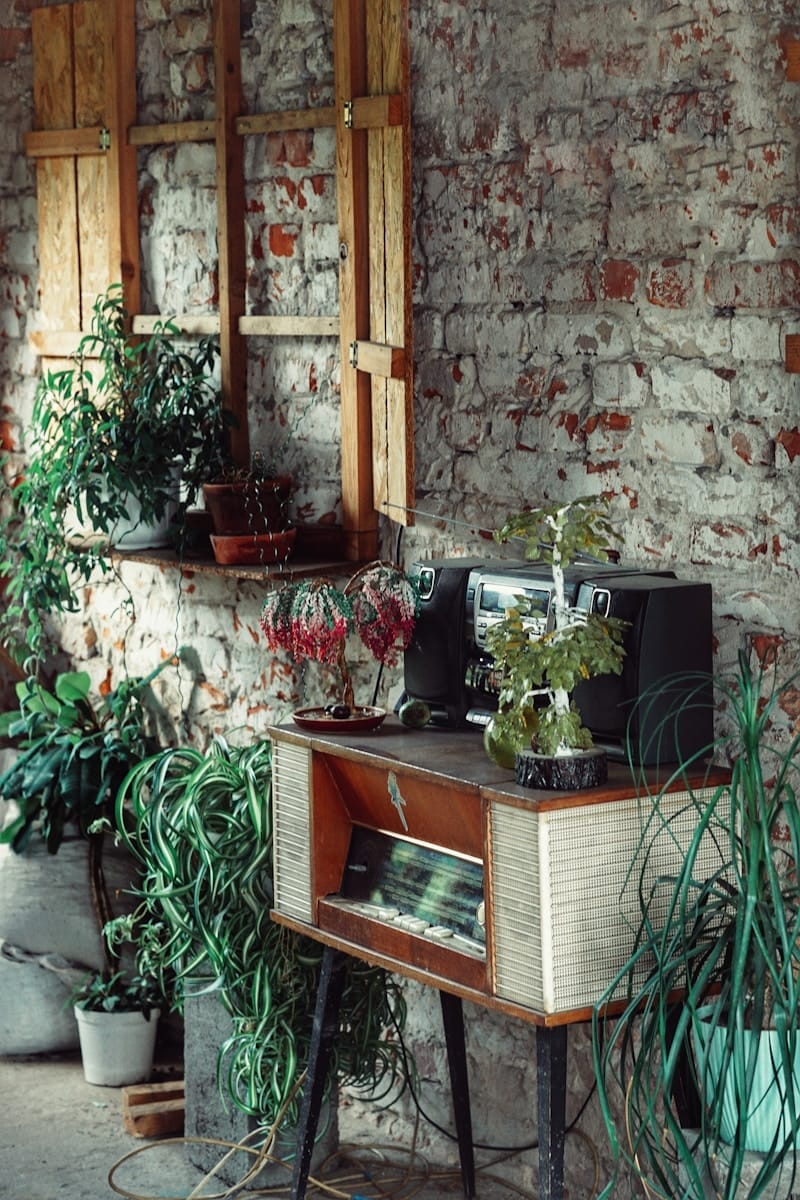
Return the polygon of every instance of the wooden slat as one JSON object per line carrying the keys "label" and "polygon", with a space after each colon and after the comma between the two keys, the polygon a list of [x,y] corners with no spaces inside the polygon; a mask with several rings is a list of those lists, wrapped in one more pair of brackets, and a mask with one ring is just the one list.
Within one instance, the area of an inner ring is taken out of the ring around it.
{"label": "wooden slat", "polygon": [[40,330],[33,331],[29,336],[29,343],[36,354],[48,358],[66,359],[75,354],[79,344],[84,335],[82,330]]}
{"label": "wooden slat", "polygon": [[142,146],[194,142],[215,141],[215,122],[212,120],[196,121],[177,122],[148,125],[131,125],[127,132],[128,141],[131,146]]}
{"label": "wooden slat", "polygon": [[107,46],[104,33],[105,25],[105,14],[101,5],[103,0],[75,0],[73,8],[74,50],[75,62],[75,125],[79,128],[102,125],[105,108],[105,58]]}
{"label": "wooden slat", "polygon": [[30,131],[25,136],[25,152],[28,157],[37,158],[49,157],[102,156],[107,152],[101,144],[102,126],[97,125],[84,128],[52,131]]}
{"label": "wooden slat", "polygon": [[365,131],[351,131],[344,126],[344,105],[351,97],[365,94],[365,25],[363,0],[334,0],[334,49],[336,113],[337,197],[341,254],[339,277],[341,368],[342,501],[347,558],[365,561],[377,554],[377,518],[372,502],[371,406],[369,377],[350,366],[349,347],[352,342],[369,337],[369,280],[366,139]]}
{"label": "wooden slat", "polygon": [[124,1127],[129,1134],[136,1137],[155,1137],[182,1133],[184,1127],[185,1109],[185,1087],[183,1081],[162,1083],[131,1085],[122,1088],[122,1108]]}
{"label": "wooden slat", "polygon": [[[357,97],[352,100],[352,127],[356,129],[375,129],[402,125],[404,113],[403,97],[399,93],[389,95],[372,95],[365,97]],[[368,56],[373,52],[372,43],[368,40]]]}
{"label": "wooden slat", "polygon": [[169,322],[177,327],[183,333],[187,335],[212,336],[219,333],[220,324],[218,315],[211,314],[205,315],[190,315],[186,314],[168,315],[149,315],[139,314],[132,317],[132,330],[135,334],[148,335],[154,332],[158,326]]}
{"label": "wooden slat", "polygon": [[[384,130],[384,173],[386,268],[386,339],[388,343],[403,346],[405,351],[403,378],[391,378],[387,385],[387,408],[388,512],[398,524],[413,524],[414,488],[413,375],[411,280],[411,137],[409,111],[404,107],[402,125]],[[408,95],[407,0],[384,0],[384,84],[386,88]]]}
{"label": "wooden slat", "polygon": [[248,336],[322,336],[339,335],[339,316],[273,316],[253,315],[242,317],[239,322],[239,329],[242,334]]}
{"label": "wooden slat", "polygon": [[362,340],[356,342],[350,353],[355,357],[358,370],[383,379],[403,380],[405,372],[405,350],[401,347],[393,346],[383,343]]}
{"label": "wooden slat", "polygon": [[786,336],[785,343],[785,368],[788,373],[800,373],[800,334],[792,334]]}
{"label": "wooden slat", "polygon": [[[109,278],[107,154],[79,158],[76,162],[78,233],[80,264],[80,311],[81,327],[87,331],[90,326],[93,306],[97,296],[107,288]],[[105,34],[106,13],[102,10],[100,0],[82,0],[74,5],[75,64],[76,122],[77,127],[102,128],[106,105],[105,89],[106,55],[110,51]]]}
{"label": "wooden slat", "polygon": [[[385,124],[377,110],[385,84],[384,59],[384,0],[366,0],[367,66],[367,88],[375,97],[354,101],[354,127],[367,129],[369,238],[369,290],[371,343],[361,342],[356,346],[358,368],[374,375],[371,384],[371,408],[373,468],[373,504],[377,511],[386,511],[389,485],[388,468],[388,435],[387,418],[388,390],[387,379],[392,373],[391,357],[381,353],[387,342],[385,207],[384,177],[385,167],[383,128]],[[377,117],[369,121],[370,111]]]}
{"label": "wooden slat", "polygon": [[236,133],[242,135],[332,127],[336,125],[336,110],[334,106],[322,106],[315,108],[290,110],[241,116],[235,122]]}
{"label": "wooden slat", "polygon": [[[237,330],[243,336],[293,337],[338,336],[339,328],[339,317],[333,316],[253,315],[240,317]],[[178,314],[168,316],[139,314],[133,317],[132,328],[134,333],[147,335],[152,332],[160,322],[170,321],[182,332],[188,335],[212,336],[219,333],[220,325],[219,316],[214,314],[200,315]]]}
{"label": "wooden slat", "polygon": [[246,269],[244,196],[243,143],[234,126],[242,108],[240,41],[240,0],[214,0],[213,18],[215,63],[217,205],[219,256],[218,270],[219,288],[221,385],[224,401],[236,419],[236,425],[229,433],[230,452],[235,463],[247,466],[250,458],[248,425],[246,345],[239,331],[239,322],[244,313]]}
{"label": "wooden slat", "polygon": [[34,109],[34,128],[38,130],[71,129],[75,128],[73,53],[72,7],[67,3],[43,8],[34,8],[31,14],[32,37],[34,48],[33,81]]}
{"label": "wooden slat", "polygon": [[792,40],[786,42],[784,46],[786,58],[786,77],[789,82],[800,82],[800,40]]}
{"label": "wooden slat", "polygon": [[[376,508],[400,523],[413,523],[413,436],[410,287],[410,232],[408,209],[410,202],[410,164],[407,152],[410,131],[406,125],[376,123],[369,132],[370,293],[370,338],[384,344],[364,352],[358,344],[358,368],[372,371],[373,500]],[[376,95],[376,113],[387,96],[401,97],[405,76],[403,21],[407,14],[400,0],[367,0],[367,88]],[[396,116],[405,118],[403,105],[396,105]]]}
{"label": "wooden slat", "polygon": [[[80,328],[79,273],[76,172],[74,158],[50,158],[37,160],[37,189],[41,294],[41,321],[43,329]],[[70,130],[75,128],[72,8],[65,4],[34,9],[31,14],[34,57],[34,127],[38,130]]]}
{"label": "wooden slat", "polygon": [[128,142],[127,131],[136,121],[136,29],[135,0],[114,0],[114,5],[107,5],[106,0],[100,0],[106,10],[106,67],[104,85],[107,124],[112,134],[107,166],[108,253],[107,282],[122,281],[125,307],[130,314],[139,311],[141,304],[141,277],[138,198],[138,169],[136,149]]}

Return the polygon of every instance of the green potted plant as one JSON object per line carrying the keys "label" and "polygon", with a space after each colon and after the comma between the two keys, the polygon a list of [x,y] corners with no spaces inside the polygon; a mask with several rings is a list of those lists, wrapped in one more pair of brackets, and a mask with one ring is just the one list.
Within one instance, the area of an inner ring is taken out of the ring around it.
{"label": "green potted plant", "polygon": [[507,764],[509,751],[513,754],[518,782],[529,787],[570,789],[600,783],[606,778],[606,753],[595,747],[571,694],[577,684],[599,674],[622,672],[624,623],[570,606],[565,591],[565,571],[580,553],[605,561],[615,535],[607,514],[608,502],[602,497],[590,497],[521,512],[509,518],[494,536],[500,543],[516,537],[525,541],[525,558],[549,563],[553,579],[552,625],[540,632],[542,616],[521,597],[519,605],[506,609],[504,619],[488,631],[486,643],[501,677],[497,712],[485,736],[488,752]]}
{"label": "green potted plant", "polygon": [[419,608],[419,592],[416,584],[397,564],[376,561],[364,565],[340,588],[324,577],[286,585],[269,593],[263,604],[260,623],[269,648],[288,652],[298,663],[308,659],[334,667],[338,676],[338,698],[325,708],[302,710],[294,719],[345,721],[377,721],[385,716],[383,710],[355,705],[352,678],[346,655],[348,637],[355,634],[380,665],[394,665],[410,641]]}
{"label": "green potted plant", "polygon": [[[593,1023],[595,1066],[603,1112],[615,1156],[658,1194],[701,1200],[711,1194],[725,1200],[792,1194],[797,1188],[800,1111],[800,881],[797,870],[800,847],[800,734],[796,727],[797,678],[780,681],[777,664],[754,664],[741,652],[734,677],[717,679],[719,737],[705,751],[730,766],[730,782],[710,787],[691,786],[703,753],[681,761],[656,789],[641,781],[643,824],[638,860],[631,865],[630,885],[640,899],[641,919],[627,962],[595,1010]],[[686,846],[678,873],[658,873],[646,887],[641,864],[659,861],[660,846]],[[667,812],[665,797],[677,783],[689,796],[682,813]],[[622,1095],[623,1113],[615,1115],[612,1095]],[[690,829],[688,841],[680,835],[679,824]],[[615,1195],[613,1179],[602,1196]],[[687,1095],[696,1103],[674,1102]],[[698,697],[707,681],[698,681]]]}
{"label": "green potted plant", "polygon": [[230,464],[222,466],[202,487],[203,499],[213,527],[211,542],[216,560],[222,564],[284,561],[292,552],[297,531],[291,525],[289,510],[292,482],[291,475],[277,473],[261,454],[254,454],[248,468]]}
{"label": "green potted plant", "polygon": [[0,736],[18,752],[10,766],[0,774],[0,797],[15,804],[16,813],[0,831],[0,843],[23,855],[33,842],[43,844],[50,855],[57,855],[64,842],[85,844],[91,906],[101,931],[114,914],[104,867],[104,846],[114,813],[116,791],[132,765],[153,752],[154,744],[146,729],[146,701],[151,683],[172,663],[167,659],[146,677],[125,678],[103,697],[92,696],[90,676],[85,672],[61,672],[50,689],[33,677],[16,684],[19,709],[0,715]]}
{"label": "green potted plant", "polygon": [[159,987],[152,977],[119,970],[109,973],[90,973],[73,992],[73,1008],[77,1022],[84,1078],[91,1084],[117,1087],[149,1080],[152,1070],[157,1026],[163,1000]]}
{"label": "green potted plant", "polygon": [[[298,1086],[311,1038],[321,947],[270,920],[272,896],[271,742],[263,741],[238,749],[217,738],[205,752],[187,746],[167,749],[133,767],[117,794],[116,820],[124,841],[141,863],[140,906],[136,918],[150,928],[159,949],[150,957],[175,974],[177,1004],[187,996],[208,992],[216,994],[231,1018],[231,1035],[219,1049],[217,1069],[219,1088],[238,1108],[269,1128],[279,1115],[293,1125],[299,1112]],[[390,975],[354,962],[345,993],[337,1055],[339,1079],[375,1089],[391,1089],[403,1058],[398,1044],[385,1036],[387,1029],[403,1026],[403,1000]]]}
{"label": "green potted plant", "polygon": [[69,368],[44,374],[36,393],[23,473],[5,479],[6,511],[0,525],[0,571],[6,580],[4,606],[0,615],[0,637],[9,648],[21,643],[35,659],[47,648],[47,614],[75,610],[78,582],[87,580],[98,565],[107,570],[110,544],[130,550],[163,542],[172,527],[180,529],[178,491],[184,489],[180,507],[185,509],[221,452],[225,423],[219,389],[214,378],[215,345],[208,339],[185,351],[176,342],[177,328],[165,322],[146,338],[131,337],[120,285],[114,285],[95,301],[91,332],[84,337]]}

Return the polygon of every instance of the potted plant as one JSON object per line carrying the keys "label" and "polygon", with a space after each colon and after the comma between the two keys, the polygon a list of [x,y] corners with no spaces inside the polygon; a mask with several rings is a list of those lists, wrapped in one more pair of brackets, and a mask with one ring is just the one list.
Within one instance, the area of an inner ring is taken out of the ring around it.
{"label": "potted plant", "polygon": [[213,527],[211,542],[216,560],[222,564],[283,561],[291,554],[296,534],[290,523],[289,507],[292,485],[291,475],[277,473],[268,465],[263,455],[254,454],[249,468],[225,465],[202,488],[204,502]]}
{"label": "potted plant", "polygon": [[73,992],[73,1009],[77,1021],[84,1078],[91,1084],[116,1087],[148,1080],[151,1076],[158,1020],[161,1010],[162,997],[156,981],[152,977],[136,974],[132,975],[119,971],[89,974]]}
{"label": "potted plant", "polygon": [[[796,727],[797,678],[780,682],[776,663],[754,664],[741,652],[734,677],[717,679],[719,737],[706,750],[730,765],[730,783],[697,788],[687,782],[703,759],[699,753],[681,762],[657,790],[642,783],[643,830],[640,842],[640,863],[659,861],[659,845],[681,846],[678,821],[692,830],[677,874],[659,873],[649,888],[642,885],[636,863],[631,865],[631,884],[640,898],[641,918],[628,961],[594,1011],[595,1066],[604,1116],[615,1155],[659,1194],[703,1200],[710,1194],[728,1200],[796,1192],[800,1088],[800,881],[797,870],[800,847],[800,734]],[[689,794],[688,810],[668,817],[662,801],[676,782]],[[623,1095],[625,1138],[618,1137],[611,1095]],[[602,1195],[612,1195],[613,1180]]]}
{"label": "potted plant", "polygon": [[380,665],[394,665],[410,641],[419,608],[419,594],[415,582],[393,563],[377,561],[363,565],[341,589],[325,578],[313,579],[287,585],[270,593],[264,601],[261,616],[261,625],[269,648],[286,651],[298,662],[310,659],[335,667],[339,683],[337,699],[323,710],[309,709],[295,715],[295,719],[346,721],[376,721],[383,718],[383,710],[355,705],[352,678],[346,655],[348,635],[356,634]]}
{"label": "potted plant", "polygon": [[0,636],[8,647],[21,642],[35,659],[47,648],[46,619],[48,614],[75,610],[77,583],[88,579],[98,565],[107,570],[109,545],[132,549],[164,542],[177,522],[179,488],[184,487],[183,509],[192,503],[193,494],[221,452],[225,419],[213,374],[216,348],[208,339],[185,351],[176,345],[177,328],[164,322],[147,338],[131,338],[120,285],[114,285],[95,301],[91,331],[82,339],[71,366],[42,376],[35,400],[23,473],[5,479],[6,511],[0,525],[0,570],[6,579],[4,608],[0,614]]}
{"label": "potted plant", "polygon": [[[133,764],[154,751],[154,743],[146,730],[146,701],[152,681],[172,664],[167,659],[146,677],[125,678],[103,697],[93,697],[87,672],[64,672],[56,676],[52,689],[32,677],[17,684],[18,710],[0,715],[0,736],[19,753],[0,777],[0,797],[15,804],[16,813],[0,831],[0,842],[21,855],[38,844],[55,856],[66,842],[81,849],[78,877],[88,878],[91,907],[100,931],[114,915],[104,859],[105,840],[113,817],[117,789]],[[108,966],[104,939],[100,953]],[[130,884],[130,869],[124,883]]]}
{"label": "potted plant", "polygon": [[522,596],[519,605],[506,610],[504,619],[487,632],[487,643],[501,677],[498,711],[486,733],[487,750],[504,762],[501,749],[506,746],[514,752],[517,781],[528,787],[577,789],[603,782],[606,777],[606,753],[593,746],[591,734],[582,721],[571,694],[577,684],[596,675],[622,672],[624,623],[572,607],[566,598],[565,571],[580,553],[605,562],[615,534],[607,516],[608,502],[602,497],[590,497],[521,512],[509,518],[494,536],[500,543],[516,537],[525,540],[525,558],[549,563],[553,578],[552,623],[542,635],[537,630],[542,614],[534,612]]}
{"label": "potted plant", "polygon": [[[149,956],[151,970],[156,960],[175,974],[177,1004],[190,995],[214,993],[231,1017],[231,1035],[219,1049],[217,1069],[218,1086],[238,1107],[268,1129],[279,1115],[295,1125],[299,1109],[298,1087],[311,1039],[321,948],[271,920],[272,876],[271,746],[267,739],[238,749],[217,738],[205,752],[189,747],[166,749],[133,768],[116,797],[117,821],[125,843],[141,862],[140,907],[136,918],[151,930],[158,951]],[[339,1079],[374,1089],[391,1089],[403,1058],[399,1044],[386,1037],[387,1029],[402,1028],[405,1007],[393,979],[383,971],[353,962],[345,993],[337,1055]]]}

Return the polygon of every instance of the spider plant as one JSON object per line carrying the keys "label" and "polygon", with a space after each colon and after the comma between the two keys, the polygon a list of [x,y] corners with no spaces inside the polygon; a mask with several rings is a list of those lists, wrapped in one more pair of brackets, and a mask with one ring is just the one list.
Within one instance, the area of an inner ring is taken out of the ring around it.
{"label": "spider plant", "polygon": [[[652,1194],[694,1200],[787,1196],[800,1190],[800,1167],[797,1156],[800,1097],[800,888],[796,869],[800,852],[800,812],[797,805],[800,735],[793,721],[798,693],[798,678],[779,684],[774,664],[752,667],[743,652],[733,678],[715,680],[723,731],[710,749],[730,764],[730,783],[703,789],[692,787],[689,777],[701,758],[680,764],[659,791],[642,793],[644,828],[640,844],[642,871],[632,865],[630,886],[638,886],[641,920],[629,960],[595,1010],[593,1022],[595,1066],[605,1121],[618,1165],[627,1162]],[[653,885],[645,885],[645,869],[658,859],[662,845],[682,845],[674,821],[694,819],[694,831],[675,876],[657,873]],[[670,817],[662,804],[668,787],[685,787],[687,811]],[[618,1132],[612,1097],[622,1095],[624,1136]],[[773,1092],[779,1115],[769,1127],[764,1118]],[[615,1194],[613,1179],[602,1196]],[[768,1080],[758,1079],[766,1061]]]}
{"label": "spider plant", "polygon": [[[239,1108],[268,1127],[281,1112],[291,1125],[299,1115],[296,1081],[305,1064],[310,1041],[322,947],[271,921],[272,899],[271,742],[261,740],[246,748],[235,748],[218,738],[204,752],[191,748],[168,749],[139,764],[128,775],[117,796],[117,818],[125,842],[142,865],[141,906],[134,919],[149,927],[150,970],[158,958],[162,969],[178,976],[178,995],[215,990],[232,1019],[232,1034],[218,1050],[218,1084]],[[386,1038],[386,1031],[405,1022],[404,1002],[391,977],[381,970],[352,961],[342,1007],[336,1063],[339,1081],[386,1094],[395,1087],[402,1060],[399,1046]]]}

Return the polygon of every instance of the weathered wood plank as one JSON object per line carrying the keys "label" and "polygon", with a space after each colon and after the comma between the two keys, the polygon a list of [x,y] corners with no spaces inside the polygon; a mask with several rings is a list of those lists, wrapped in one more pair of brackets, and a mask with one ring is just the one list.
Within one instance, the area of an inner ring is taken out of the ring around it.
{"label": "weathered wood plank", "polygon": [[332,127],[336,125],[336,110],[334,106],[320,106],[315,108],[290,110],[241,116],[235,122],[236,133],[242,135]]}
{"label": "weathered wood plank", "polygon": [[[404,107],[402,94],[392,95],[371,95],[367,97],[357,97],[352,100],[352,127],[356,129],[375,129],[401,125],[403,121]],[[369,40],[367,45],[371,48]]]}
{"label": "weathered wood plank", "polygon": [[[80,328],[79,267],[76,171],[74,158],[37,160],[37,187],[42,325],[44,329]],[[66,130],[75,128],[72,9],[70,5],[58,5],[34,10],[31,14],[34,58],[34,125],[37,130]]]}
{"label": "weathered wood plank", "polygon": [[247,399],[247,358],[245,344],[239,331],[239,321],[244,314],[246,273],[243,144],[234,124],[242,109],[240,41],[240,0],[215,0],[213,14],[215,66],[217,206],[219,257],[218,269],[219,295],[221,385],[224,399],[237,424],[228,434],[232,459],[239,465],[250,465]]}
{"label": "weathered wood plank", "polygon": [[106,42],[104,87],[106,123],[112,134],[107,166],[108,257],[108,282],[122,280],[125,307],[129,313],[138,312],[141,306],[141,279],[138,200],[138,170],[136,149],[128,140],[128,130],[136,122],[136,33],[135,0],[114,0],[114,4],[106,6]]}
{"label": "weathered wood plank", "polygon": [[239,322],[239,331],[246,336],[313,336],[324,336],[339,335],[339,316],[283,316],[253,315],[242,317]]}
{"label": "weathered wood plank", "polygon": [[372,501],[371,405],[369,377],[349,364],[349,345],[369,334],[369,274],[366,133],[344,127],[344,102],[365,93],[365,26],[363,0],[334,0],[334,52],[335,72],[337,183],[340,253],[339,293],[340,303],[342,468],[342,500],[347,556],[354,560],[367,560],[377,554],[377,518]]}
{"label": "weathered wood plank", "polygon": [[101,144],[102,126],[96,125],[78,129],[42,131],[29,131],[25,136],[25,152],[28,157],[36,158],[49,157],[102,156],[107,152]]}
{"label": "weathered wood plank", "polygon": [[388,430],[387,423],[387,376],[391,375],[391,358],[381,353],[380,347],[387,343],[385,208],[384,177],[385,167],[383,130],[385,122],[378,120],[364,120],[365,111],[369,113],[373,97],[380,99],[385,85],[383,25],[384,19],[384,0],[366,0],[366,27],[367,49],[366,81],[367,89],[372,95],[364,105],[364,97],[354,102],[354,127],[367,129],[369,240],[370,343],[360,342],[357,347],[359,369],[371,372],[372,461],[373,481],[372,502],[377,511],[386,512],[389,484]]}
{"label": "weathered wood plank", "polygon": [[386,379],[403,380],[405,373],[405,360],[406,356],[404,348],[374,341],[358,340],[351,349],[351,357],[354,357],[359,371]]}
{"label": "weathered wood plank", "polygon": [[128,140],[130,145],[135,146],[160,145],[165,144],[214,141],[216,126],[213,120],[195,120],[193,121],[165,123],[148,125],[132,125],[128,130]]}

